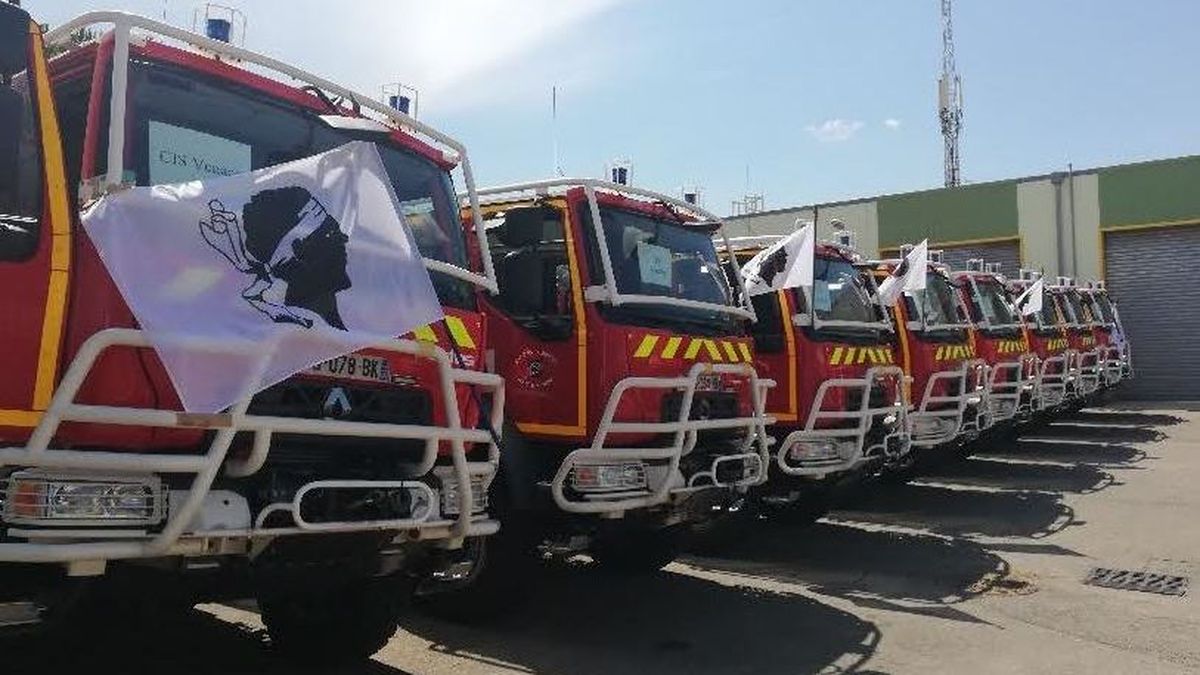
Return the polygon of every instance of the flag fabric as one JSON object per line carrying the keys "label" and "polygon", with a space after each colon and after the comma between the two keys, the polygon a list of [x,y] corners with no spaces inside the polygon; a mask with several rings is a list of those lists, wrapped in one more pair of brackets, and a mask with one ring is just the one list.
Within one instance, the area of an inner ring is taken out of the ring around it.
{"label": "flag fabric", "polygon": [[926,282],[928,263],[928,240],[924,240],[908,253],[888,278],[883,281],[879,288],[880,300],[887,306],[894,306],[897,302],[902,293],[924,290],[926,286]]}
{"label": "flag fabric", "polygon": [[317,155],[251,172],[177,184],[137,187],[106,195],[85,211],[82,222],[114,282],[160,357],[186,412],[215,412],[321,362],[404,334],[444,316],[412,233],[406,225],[378,151],[372,143],[356,141]]}
{"label": "flag fabric", "polygon": [[1044,280],[1039,278],[1032,284],[1016,299],[1015,304],[1018,309],[1023,316],[1028,316],[1033,315],[1041,311],[1043,307],[1044,287]]}
{"label": "flag fabric", "polygon": [[810,222],[804,224],[797,230],[758,253],[745,264],[741,268],[748,295],[752,296],[783,289],[804,286],[809,287],[813,286],[815,243],[814,224]]}

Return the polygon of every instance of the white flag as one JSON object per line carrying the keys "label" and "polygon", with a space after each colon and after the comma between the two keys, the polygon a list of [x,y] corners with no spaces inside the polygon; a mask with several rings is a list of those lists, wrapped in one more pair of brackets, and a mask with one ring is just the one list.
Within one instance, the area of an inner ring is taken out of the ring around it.
{"label": "white flag", "polygon": [[400,214],[394,191],[374,144],[356,141],[314,156],[247,173],[176,184],[133,188],[105,196],[83,214],[83,224],[115,283],[162,360],[186,411],[215,412],[320,362],[393,338],[440,319],[443,313],[413,237]]}
{"label": "white flag", "polygon": [[1035,314],[1041,311],[1043,307],[1044,285],[1043,279],[1039,278],[1032,284],[1016,299],[1015,304],[1023,316],[1027,316]]}
{"label": "white flag", "polygon": [[923,240],[920,244],[916,245],[900,263],[892,273],[879,287],[880,300],[887,306],[894,306],[903,292],[908,292],[926,289],[926,282],[928,262],[928,240]]}
{"label": "white flag", "polygon": [[815,244],[814,225],[810,222],[758,253],[740,268],[746,285],[748,295],[752,296],[788,288],[813,285]]}

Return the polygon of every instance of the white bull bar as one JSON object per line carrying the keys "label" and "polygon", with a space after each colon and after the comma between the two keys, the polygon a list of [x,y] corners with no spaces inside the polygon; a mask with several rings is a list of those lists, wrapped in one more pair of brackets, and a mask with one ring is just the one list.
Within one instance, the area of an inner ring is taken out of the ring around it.
{"label": "white bull bar", "polygon": [[[875,456],[888,455],[891,440],[898,440],[902,449],[894,454],[901,456],[908,452],[909,441],[908,402],[905,396],[905,374],[899,366],[875,366],[868,369],[862,378],[840,378],[823,381],[818,389],[804,427],[787,435],[777,450],[776,464],[783,473],[793,476],[812,476],[852,470]],[[824,440],[846,443],[850,446],[849,452],[833,457],[803,459],[797,460],[790,457],[791,448],[799,443]],[[900,403],[874,408],[870,404],[871,388],[878,380],[893,379],[901,398]],[[844,391],[847,396],[856,391],[861,396],[859,406],[852,410],[824,410],[826,395],[835,390]],[[876,443],[868,447],[865,440],[878,416],[895,415],[895,430]],[[854,419],[856,426],[851,428],[817,428],[820,423]]]}
{"label": "white bull bar", "polygon": [[1045,411],[1052,410],[1066,403],[1074,385],[1076,374],[1074,367],[1074,351],[1068,350],[1056,356],[1048,357],[1040,361],[1036,386],[1037,402],[1036,407],[1038,411]]}
{"label": "white bull bar", "polygon": [[1127,360],[1124,352],[1121,347],[1110,344],[1100,348],[1100,368],[1102,385],[1108,387],[1114,386],[1126,377]]}
{"label": "white bull bar", "polygon": [[[495,473],[500,454],[489,431],[462,427],[455,385],[476,386],[492,394],[491,422],[495,430],[501,429],[504,399],[503,381],[498,375],[454,368],[447,354],[436,346],[411,340],[391,340],[371,348],[433,360],[438,365],[438,384],[445,409],[446,427],[250,415],[246,411],[252,399],[242,399],[223,414],[199,415],[167,410],[79,404],[74,399],[99,356],[111,347],[151,347],[141,330],[112,328],[91,335],[78,350],[42,418],[24,447],[0,448],[0,466],[104,473],[133,472],[140,474],[195,474],[179,508],[170,507],[160,532],[103,527],[67,531],[54,528],[7,530],[9,535],[44,540],[40,543],[0,543],[0,562],[72,562],[182,555],[211,555],[215,551],[235,551],[251,541],[314,532],[406,531],[411,539],[442,539],[452,546],[466,537],[489,535],[499,530],[498,522],[472,514],[472,476],[481,478],[485,487]],[[449,442],[458,499],[458,517],[451,520],[440,515],[433,489],[420,480],[384,481],[316,481],[301,487],[293,501],[268,505],[249,529],[190,531],[189,526],[200,510],[222,465],[229,476],[242,477],[256,473],[268,459],[273,433],[342,437],[346,436],[418,440],[426,442],[421,462],[410,469],[413,479],[427,475],[437,463],[439,442]],[[62,422],[81,422],[126,426],[205,429],[215,432],[205,454],[161,454],[142,452],[108,452],[49,448],[50,443]],[[314,489],[356,489],[361,488],[399,489],[428,498],[428,507],[405,519],[309,523],[300,516],[299,506],[305,494]],[[246,459],[226,457],[235,435],[240,432],[254,433],[253,448]],[[296,525],[289,527],[264,527],[267,512],[290,511]],[[482,443],[488,446],[488,461],[467,461],[466,443]]]}
{"label": "white bull bar", "polygon": [[1028,353],[1020,355],[1017,360],[1000,362],[990,367],[986,399],[989,426],[1020,417],[1026,417],[1034,412],[1038,374],[1037,355]]}
{"label": "white bull bar", "polygon": [[1095,393],[1099,390],[1102,382],[1102,349],[1098,348],[1084,352],[1077,352],[1076,372],[1077,376],[1075,383],[1076,389],[1075,395],[1079,398],[1085,397]]}
{"label": "white bull bar", "polygon": [[[626,511],[662,505],[673,498],[716,487],[741,489],[760,484],[766,480],[770,441],[765,427],[775,421],[765,414],[766,390],[775,385],[774,380],[760,379],[750,364],[726,364],[696,363],[685,375],[677,377],[627,377],[618,382],[609,397],[591,446],[571,451],[562,462],[550,485],[552,496],[558,507],[570,513],[618,516]],[[566,487],[575,467],[632,461],[667,462],[667,470],[657,485],[652,485],[648,471],[646,488],[618,492],[588,493],[581,499],[570,499],[566,493]],[[752,416],[718,419],[691,419],[692,404],[700,375],[725,374],[745,378],[751,399]],[[677,419],[664,422],[619,422],[614,419],[623,395],[632,390],[683,390]],[[715,457],[709,470],[699,472],[681,486],[676,481],[681,459],[694,450],[700,431],[742,429],[746,430],[737,453]],[[604,447],[609,434],[640,434],[673,433],[671,445],[659,448]],[[718,479],[717,468],[721,463],[741,460],[745,470],[741,479],[726,483]]]}
{"label": "white bull bar", "polygon": [[[981,359],[964,360],[956,370],[933,373],[926,383],[919,407],[909,415],[912,430],[911,443],[917,447],[928,448],[949,442],[963,434],[977,434],[987,428],[987,389],[988,365]],[[958,395],[934,395],[934,387],[939,381],[958,382]],[[970,418],[967,411],[974,404],[975,414]],[[946,406],[936,409],[932,406]]]}

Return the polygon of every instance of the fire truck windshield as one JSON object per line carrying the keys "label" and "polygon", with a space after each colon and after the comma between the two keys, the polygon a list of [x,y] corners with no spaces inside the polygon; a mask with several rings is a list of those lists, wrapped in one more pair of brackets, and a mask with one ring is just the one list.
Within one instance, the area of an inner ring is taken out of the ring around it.
{"label": "fire truck windshield", "polygon": [[876,330],[882,320],[878,304],[873,300],[866,274],[857,269],[848,261],[817,256],[814,263],[814,285],[812,290],[813,306],[818,322],[845,322],[863,324]]}
{"label": "fire truck windshield", "polygon": [[[689,300],[724,306],[734,306],[734,296],[723,268],[720,264],[709,231],[701,229],[690,229],[677,222],[622,208],[599,206],[605,242],[618,292],[626,295],[659,296]],[[698,324],[713,330],[728,330],[736,323],[733,314],[693,307],[672,307],[668,318],[662,310],[651,305],[624,304],[610,309],[608,316],[619,319],[628,318],[638,322]],[[594,239],[589,210],[585,208],[589,247]],[[599,272],[601,263],[593,258],[593,273]]]}
{"label": "fire truck windshield", "polygon": [[1102,322],[1109,325],[1114,324],[1116,320],[1110,298],[1104,292],[1093,292],[1091,296],[1094,310],[1093,314],[1101,317]]}
{"label": "fire truck windshield", "polygon": [[949,280],[941,274],[932,271],[927,274],[926,290],[921,294],[922,311],[927,327],[957,327],[962,324],[959,314],[956,299],[956,291]]}
{"label": "fire truck windshield", "polygon": [[1071,289],[1064,294],[1067,303],[1070,307],[1073,318],[1073,323],[1081,325],[1089,325],[1093,323],[1092,314],[1089,307],[1083,302],[1079,292]]}
{"label": "fire truck windshield", "polygon": [[974,280],[975,296],[975,301],[983,317],[990,327],[997,327],[1010,326],[1019,324],[1019,319],[1006,291],[1001,283],[994,279],[978,278]]}
{"label": "fire truck windshield", "polygon": [[[317,113],[291,101],[212,76],[153,61],[133,59],[130,64],[131,113],[127,169],[139,185],[161,184],[250,171],[323,152],[353,140],[368,140],[376,143],[405,218],[423,256],[468,269],[466,248],[450,173],[432,160],[398,144],[389,143],[379,132],[361,132],[333,129],[320,120]],[[439,272],[431,273],[441,303],[466,308],[473,307],[473,293],[468,283]]]}

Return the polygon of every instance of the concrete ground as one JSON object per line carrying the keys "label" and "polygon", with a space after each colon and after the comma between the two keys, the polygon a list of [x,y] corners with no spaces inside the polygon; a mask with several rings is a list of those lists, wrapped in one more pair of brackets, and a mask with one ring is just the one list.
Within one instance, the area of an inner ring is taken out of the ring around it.
{"label": "concrete ground", "polygon": [[[507,673],[1200,673],[1200,409],[1196,405],[1144,410],[1113,407],[1085,411],[930,471],[909,485],[878,488],[806,530],[762,523],[714,554],[688,556],[659,574],[639,579],[613,579],[582,564],[557,566],[536,579],[517,580],[528,586],[528,603],[503,620],[487,626],[465,627],[413,615],[372,663],[356,671],[373,675]],[[274,660],[255,614],[224,606],[204,606],[191,617],[134,649],[107,642],[62,657],[96,670],[129,673],[168,669],[173,673],[289,673],[295,670]],[[1193,590],[1183,597],[1099,588],[1081,581],[1096,566],[1158,571],[1192,577]]]}

